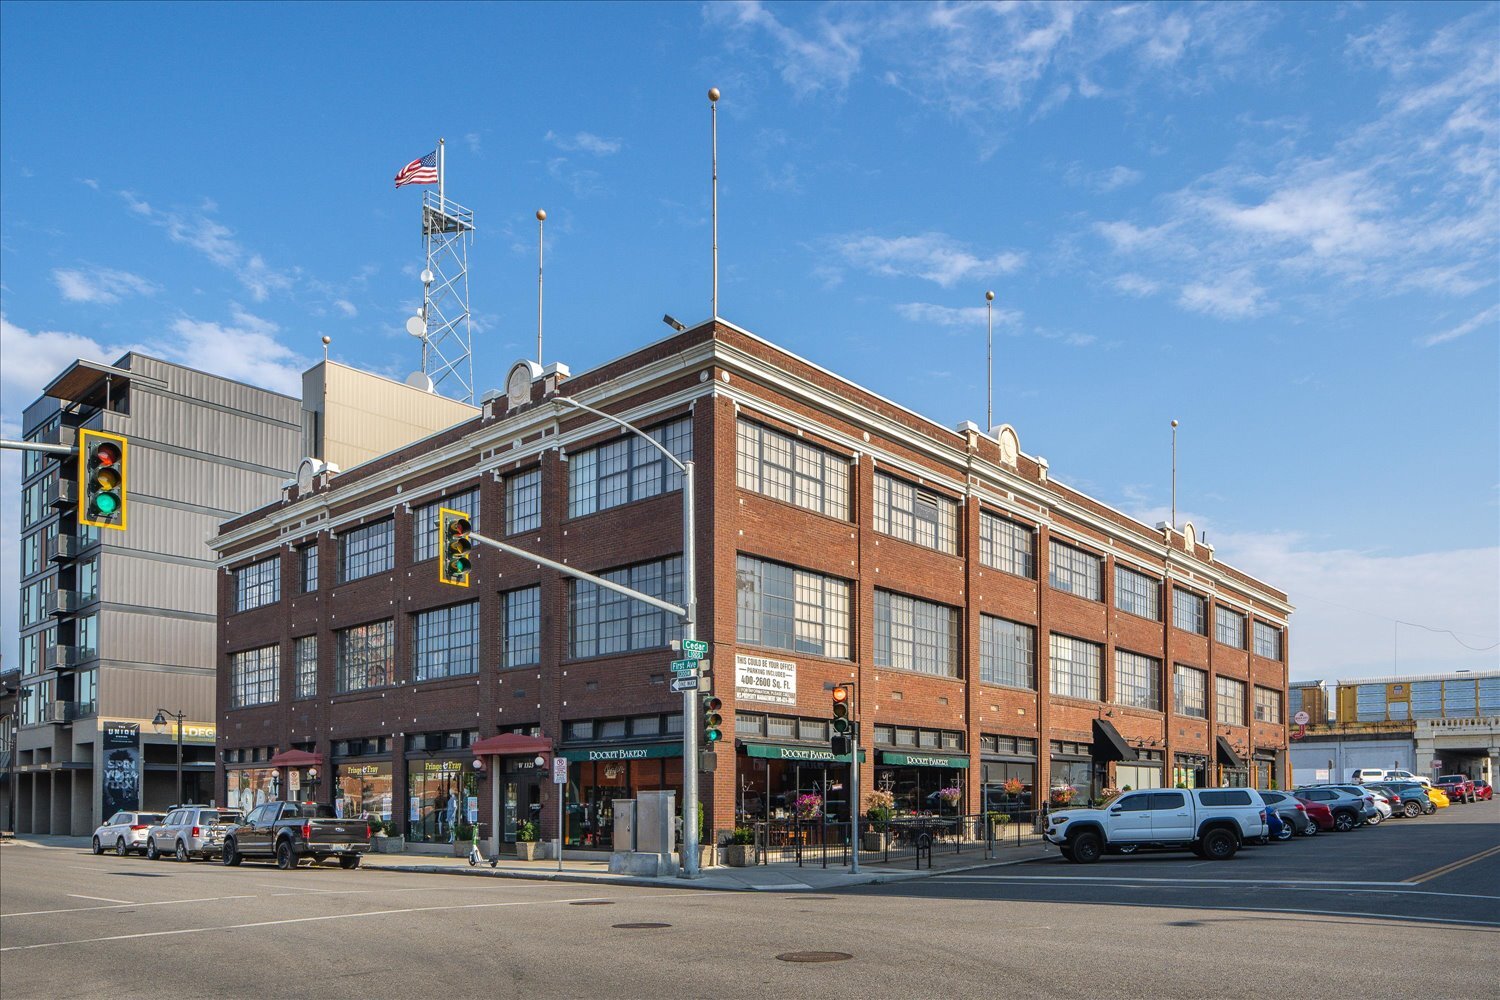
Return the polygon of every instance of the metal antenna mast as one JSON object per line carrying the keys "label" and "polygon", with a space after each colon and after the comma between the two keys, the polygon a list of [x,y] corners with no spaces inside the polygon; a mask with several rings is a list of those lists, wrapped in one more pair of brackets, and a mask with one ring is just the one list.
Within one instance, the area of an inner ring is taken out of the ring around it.
{"label": "metal antenna mast", "polygon": [[421,374],[425,379],[412,378],[433,392],[451,380],[450,394],[472,404],[474,397],[471,322],[467,257],[474,230],[472,211],[445,198],[445,141],[440,139],[438,149],[438,191],[424,190],[422,209],[422,229],[427,262],[421,276],[424,287],[422,313],[408,329],[423,340]]}

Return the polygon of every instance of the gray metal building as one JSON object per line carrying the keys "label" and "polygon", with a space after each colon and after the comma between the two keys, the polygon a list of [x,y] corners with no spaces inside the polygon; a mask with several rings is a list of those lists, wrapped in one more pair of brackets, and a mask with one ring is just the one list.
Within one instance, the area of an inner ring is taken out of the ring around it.
{"label": "gray metal building", "polygon": [[110,365],[80,360],[65,369],[23,413],[25,439],[71,446],[82,427],[128,436],[128,531],[101,530],[78,525],[77,458],[22,452],[20,676],[14,768],[16,832],[84,835],[116,808],[164,809],[176,797],[176,723],[153,727],[158,710],[184,714],[184,801],[206,801],[212,793],[215,737],[215,566],[206,542],[227,517],[272,501],[295,468],[303,447],[303,417],[298,399],[131,352]]}

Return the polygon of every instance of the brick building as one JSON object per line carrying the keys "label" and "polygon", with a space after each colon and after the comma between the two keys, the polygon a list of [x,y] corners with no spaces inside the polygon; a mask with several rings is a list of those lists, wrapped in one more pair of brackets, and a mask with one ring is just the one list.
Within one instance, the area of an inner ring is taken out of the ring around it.
{"label": "brick building", "polygon": [[1023,453],[1013,428],[943,427],[719,319],[578,375],[521,361],[476,418],[341,473],[304,478],[273,505],[224,523],[212,545],[219,553],[219,789],[233,805],[273,796],[288,788],[389,820],[412,842],[445,842],[466,814],[504,842],[530,817],[550,836],[556,813],[526,737],[537,737],[571,760],[564,833],[570,846],[609,847],[613,798],[681,784],[681,697],[669,691],[670,616],[511,555],[479,548],[468,591],[438,583],[434,521],[439,504],[472,512],[478,531],[676,602],[681,600],[681,478],[654,450],[597,417],[548,402],[562,393],[631,421],[695,464],[699,635],[711,641],[715,692],[725,701],[725,741],[701,786],[711,828],[786,812],[797,794],[819,793],[831,814],[847,817],[846,762],[832,758],[827,741],[830,684],[856,682],[864,789],[889,789],[900,810],[979,812],[985,802],[1016,810],[1117,785],[1267,783],[1286,774],[1287,596],[1218,561],[1190,528],[1149,527],[1051,479],[1046,460]]}

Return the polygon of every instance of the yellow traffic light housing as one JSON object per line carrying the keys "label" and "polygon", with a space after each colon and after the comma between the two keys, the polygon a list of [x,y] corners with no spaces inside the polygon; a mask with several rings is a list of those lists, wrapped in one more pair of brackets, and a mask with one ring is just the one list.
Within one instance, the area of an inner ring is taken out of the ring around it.
{"label": "yellow traffic light housing", "polygon": [[128,461],[128,439],[123,436],[85,428],[79,430],[79,493],[82,505],[77,518],[81,525],[122,530],[126,529],[128,489],[127,479]]}
{"label": "yellow traffic light housing", "polygon": [[468,513],[440,507],[438,524],[439,540],[439,578],[442,583],[457,586],[468,587],[472,561],[471,524]]}

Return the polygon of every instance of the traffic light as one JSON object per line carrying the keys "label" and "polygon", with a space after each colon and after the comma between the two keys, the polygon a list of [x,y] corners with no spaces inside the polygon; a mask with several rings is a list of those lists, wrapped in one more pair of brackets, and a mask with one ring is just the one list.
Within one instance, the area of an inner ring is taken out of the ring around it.
{"label": "traffic light", "polygon": [[703,700],[703,708],[704,742],[706,747],[710,749],[722,739],[722,700],[714,696],[706,696]]}
{"label": "traffic light", "polygon": [[851,700],[853,685],[841,684],[834,687],[832,693],[832,726],[831,749],[834,754],[840,756],[852,753],[853,722],[851,715],[852,707]]}
{"label": "traffic light", "polygon": [[126,528],[128,441],[122,436],[89,429],[79,429],[79,491],[84,503],[78,518],[80,524],[121,530]]}
{"label": "traffic light", "polygon": [[442,583],[468,588],[471,566],[471,524],[467,513],[440,507],[438,527],[440,548],[439,559],[439,578]]}

